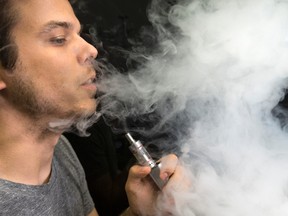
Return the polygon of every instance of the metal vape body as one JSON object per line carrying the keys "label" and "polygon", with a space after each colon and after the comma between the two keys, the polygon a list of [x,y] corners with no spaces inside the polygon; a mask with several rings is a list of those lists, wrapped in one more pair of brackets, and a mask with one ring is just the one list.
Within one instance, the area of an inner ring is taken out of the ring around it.
{"label": "metal vape body", "polygon": [[156,163],[152,158],[150,155],[139,140],[137,141],[136,142],[130,134],[131,133],[128,133],[125,135],[128,140],[130,143],[129,149],[133,154],[141,166],[142,165],[150,166],[151,170],[150,175],[153,180],[157,186],[161,191],[167,182],[167,180],[165,181],[160,178],[160,163]]}

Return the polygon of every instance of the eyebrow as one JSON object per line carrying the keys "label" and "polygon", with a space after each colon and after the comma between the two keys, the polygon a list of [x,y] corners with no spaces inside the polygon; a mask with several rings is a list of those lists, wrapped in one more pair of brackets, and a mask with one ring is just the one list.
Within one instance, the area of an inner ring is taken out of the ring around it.
{"label": "eyebrow", "polygon": [[46,24],[44,26],[41,32],[39,33],[48,33],[52,31],[54,29],[59,28],[70,29],[74,26],[72,24],[68,22],[56,21],[51,21]]}

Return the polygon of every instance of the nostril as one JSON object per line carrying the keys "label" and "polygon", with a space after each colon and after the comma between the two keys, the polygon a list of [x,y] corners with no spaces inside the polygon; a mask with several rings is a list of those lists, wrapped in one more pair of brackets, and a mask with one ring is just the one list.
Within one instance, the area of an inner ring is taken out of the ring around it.
{"label": "nostril", "polygon": [[89,65],[94,65],[95,63],[95,58],[91,56],[92,57],[87,58],[86,63]]}
{"label": "nostril", "polygon": [[82,60],[82,65],[86,67],[93,67],[93,58],[91,57],[87,57],[83,62]]}

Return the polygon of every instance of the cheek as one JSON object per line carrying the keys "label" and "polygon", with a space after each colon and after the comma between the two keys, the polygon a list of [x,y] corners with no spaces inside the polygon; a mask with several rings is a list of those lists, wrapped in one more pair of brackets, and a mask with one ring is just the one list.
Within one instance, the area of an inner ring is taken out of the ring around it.
{"label": "cheek", "polygon": [[29,72],[34,78],[36,82],[40,84],[40,87],[47,88],[51,88],[57,91],[58,90],[64,90],[65,88],[69,88],[69,85],[72,85],[73,79],[72,81],[73,77],[70,74],[70,68],[66,68],[62,65],[53,63],[52,65],[50,60],[49,61],[45,59],[38,59],[40,60],[35,59],[35,61],[29,63]]}
{"label": "cheek", "polygon": [[[25,67],[25,72],[33,81],[37,87],[42,93],[47,94],[46,97],[52,97],[55,99],[59,99],[66,100],[66,98],[71,99],[73,98],[73,94],[75,95],[80,86],[81,82],[81,76],[77,74],[77,70],[81,71],[80,70],[75,59],[71,53],[64,52],[47,49],[43,52],[44,49],[36,48],[32,51],[25,47],[21,50],[19,50],[19,59],[20,71]],[[25,55],[21,54],[25,52]]]}

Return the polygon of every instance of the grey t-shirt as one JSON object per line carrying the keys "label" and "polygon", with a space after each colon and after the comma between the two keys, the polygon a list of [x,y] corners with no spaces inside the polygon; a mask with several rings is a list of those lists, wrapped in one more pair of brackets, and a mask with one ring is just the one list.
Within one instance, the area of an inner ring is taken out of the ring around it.
{"label": "grey t-shirt", "polygon": [[52,171],[50,179],[48,183],[40,186],[34,186],[15,183],[1,179],[0,180],[0,215],[12,216],[86,216],[93,210],[94,205],[88,190],[83,169],[80,164],[75,154],[66,138],[62,136],[55,148],[54,156],[52,166]]}

